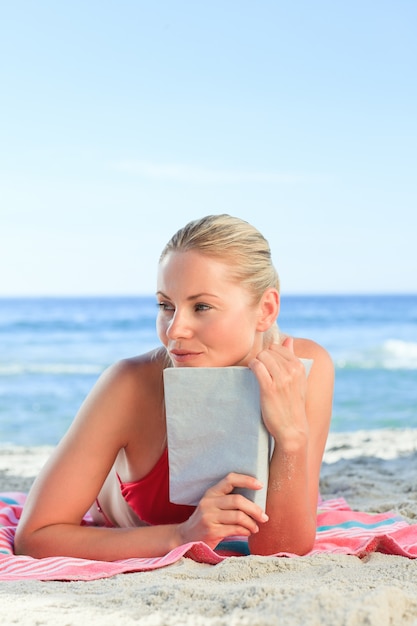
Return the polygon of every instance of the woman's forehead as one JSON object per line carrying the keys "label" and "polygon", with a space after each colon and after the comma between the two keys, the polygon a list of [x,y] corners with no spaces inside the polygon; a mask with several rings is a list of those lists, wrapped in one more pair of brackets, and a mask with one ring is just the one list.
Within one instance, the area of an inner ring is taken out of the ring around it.
{"label": "woman's forehead", "polygon": [[169,252],[161,261],[158,268],[158,289],[174,288],[185,284],[191,287],[196,288],[200,291],[213,291],[213,286],[219,288],[221,284],[226,283],[230,289],[231,283],[236,283],[233,279],[230,265],[220,259],[209,256],[193,250],[181,251]]}

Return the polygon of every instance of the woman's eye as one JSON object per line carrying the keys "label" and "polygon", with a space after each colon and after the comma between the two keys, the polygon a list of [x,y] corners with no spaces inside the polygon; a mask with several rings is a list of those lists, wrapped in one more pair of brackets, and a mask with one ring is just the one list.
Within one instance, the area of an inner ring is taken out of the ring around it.
{"label": "woman's eye", "polygon": [[166,302],[158,302],[157,305],[160,311],[170,311],[174,310],[174,307],[170,304]]}
{"label": "woman's eye", "polygon": [[200,303],[195,305],[195,309],[198,311],[206,311],[211,309],[211,306],[206,304]]}

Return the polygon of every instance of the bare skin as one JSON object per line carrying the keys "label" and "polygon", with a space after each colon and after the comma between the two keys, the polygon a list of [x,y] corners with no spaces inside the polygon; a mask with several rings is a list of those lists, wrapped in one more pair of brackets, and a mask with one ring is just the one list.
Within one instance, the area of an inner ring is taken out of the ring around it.
{"label": "bare skin", "polygon": [[[259,303],[253,305],[246,289],[230,280],[227,265],[192,251],[169,254],[160,265],[157,296],[160,308],[157,325],[162,348],[112,366],[102,376],[85,401],[69,430],[34,483],[17,530],[15,552],[39,557],[66,555],[105,560],[164,555],[172,548],[190,541],[203,541],[213,548],[228,535],[248,536],[251,551],[260,554],[287,552],[303,554],[310,550],[314,542],[320,467],[330,421],[333,385],[333,365],[326,351],[310,340],[288,338],[267,348],[263,347],[263,333],[274,323],[279,311],[279,296],[275,289],[267,289]],[[181,524],[134,528],[103,528],[80,526],[82,518],[93,503],[120,450],[124,453],[118,470],[124,482],[139,480],[151,471],[166,445],[166,428],[163,397],[162,372],[166,364],[167,351],[175,367],[246,365],[251,368],[259,380],[263,419],[275,442],[275,449],[271,460],[266,512],[242,496],[232,493],[234,487],[261,488],[253,477],[232,473],[208,490],[189,519]],[[308,380],[299,357],[312,358],[314,362]]]}

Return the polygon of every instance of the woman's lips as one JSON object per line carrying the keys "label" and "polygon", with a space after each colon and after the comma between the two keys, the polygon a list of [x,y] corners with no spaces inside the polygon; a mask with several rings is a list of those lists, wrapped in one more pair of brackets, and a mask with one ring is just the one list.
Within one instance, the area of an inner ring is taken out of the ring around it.
{"label": "woman's lips", "polygon": [[170,351],[170,355],[173,361],[174,361],[178,363],[185,363],[194,359],[200,355],[202,353],[183,350],[172,350],[174,351]]}

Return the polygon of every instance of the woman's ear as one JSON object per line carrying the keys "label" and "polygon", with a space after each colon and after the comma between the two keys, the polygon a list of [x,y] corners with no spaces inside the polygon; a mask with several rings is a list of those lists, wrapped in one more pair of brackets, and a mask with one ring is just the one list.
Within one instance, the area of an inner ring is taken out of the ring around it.
{"label": "woman's ear", "polygon": [[268,288],[264,293],[259,304],[259,313],[257,330],[264,332],[270,328],[276,321],[278,317],[280,306],[280,298],[277,289],[273,288]]}

